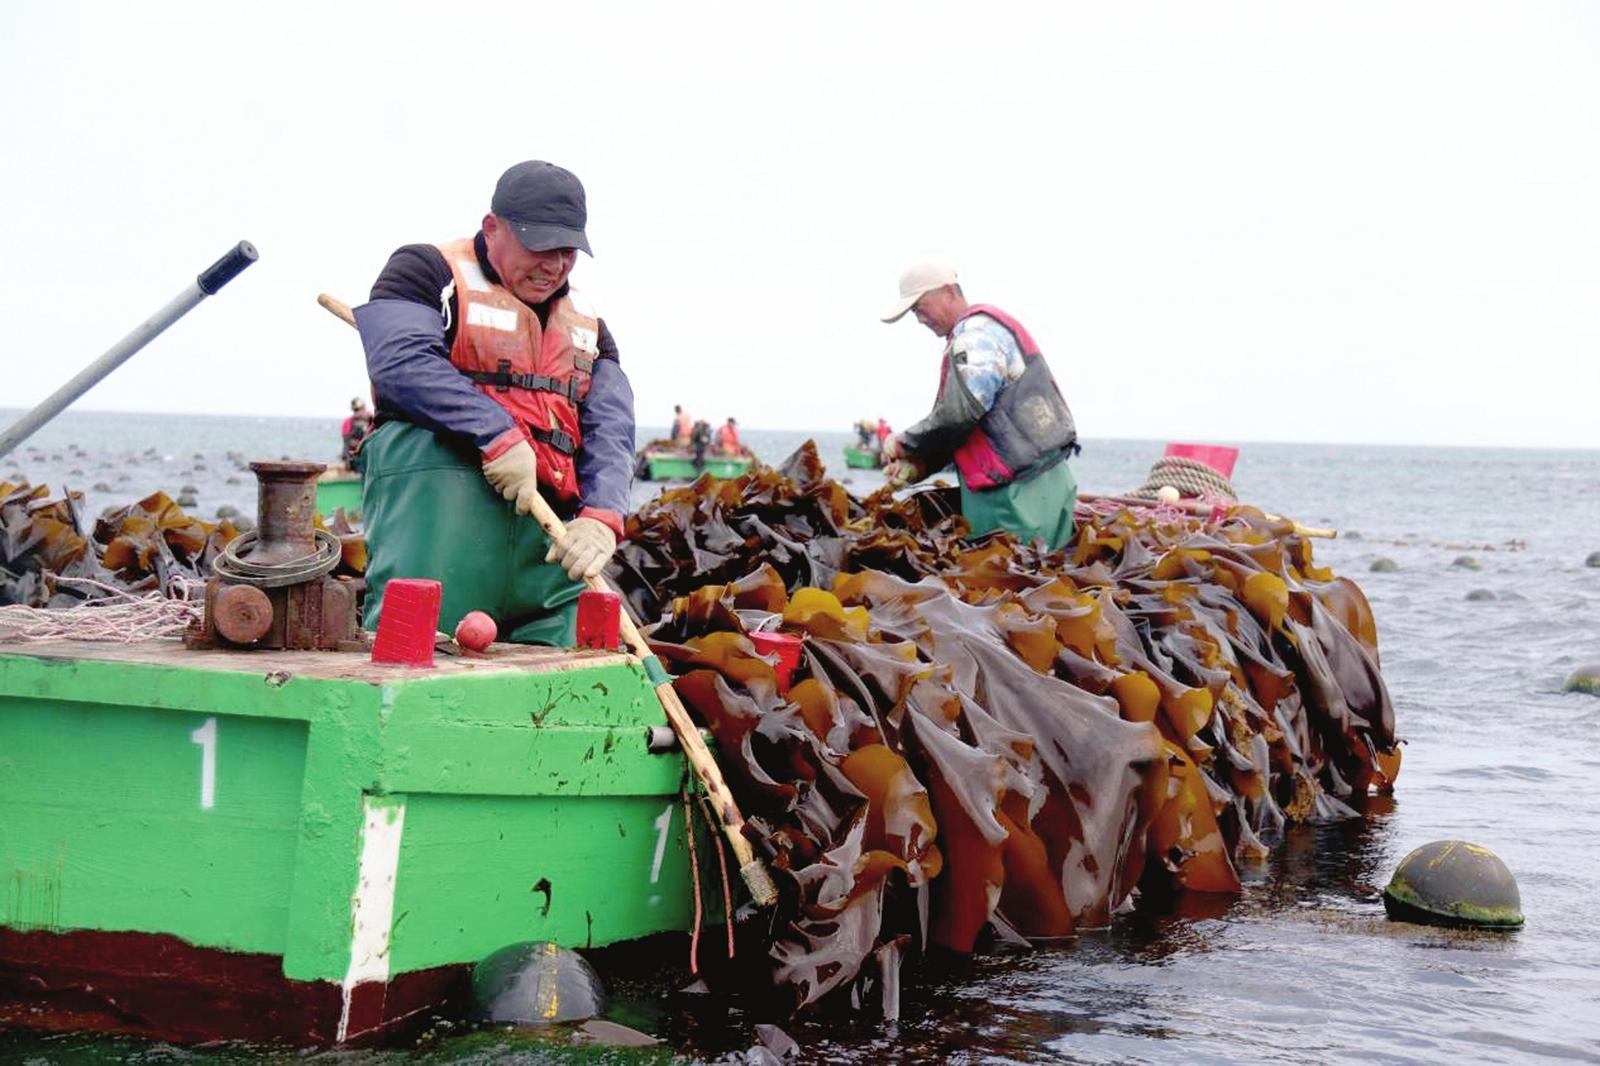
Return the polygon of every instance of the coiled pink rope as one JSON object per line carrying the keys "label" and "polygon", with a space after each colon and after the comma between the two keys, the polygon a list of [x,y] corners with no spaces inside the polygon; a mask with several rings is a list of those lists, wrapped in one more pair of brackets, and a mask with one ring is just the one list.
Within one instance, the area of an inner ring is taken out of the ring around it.
{"label": "coiled pink rope", "polygon": [[64,640],[128,643],[178,635],[203,617],[203,602],[189,598],[190,590],[198,587],[198,583],[173,574],[167,578],[167,592],[151,591],[136,595],[97,580],[56,575],[53,579],[57,584],[88,588],[103,593],[74,606],[62,608],[39,608],[22,605],[0,606],[0,644]]}

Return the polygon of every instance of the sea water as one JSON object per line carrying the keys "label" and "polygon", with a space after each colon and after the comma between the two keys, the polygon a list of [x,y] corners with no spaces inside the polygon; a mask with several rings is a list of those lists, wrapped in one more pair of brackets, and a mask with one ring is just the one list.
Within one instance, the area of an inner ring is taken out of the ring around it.
{"label": "sea water", "polygon": [[[1011,1062],[1387,1062],[1600,1060],[1600,697],[1561,692],[1562,680],[1579,665],[1600,662],[1600,569],[1583,565],[1600,547],[1600,452],[1289,444],[1245,444],[1232,479],[1242,499],[1341,536],[1316,542],[1316,561],[1360,583],[1376,612],[1383,668],[1406,749],[1397,794],[1375,801],[1366,820],[1297,827],[1267,861],[1244,865],[1242,897],[1185,899],[1174,914],[1142,915],[1049,948],[980,958],[960,974],[926,975],[907,988],[898,1024],[806,1019],[786,1025],[811,1060]],[[35,481],[86,492],[86,514],[191,484],[203,518],[225,505],[254,513],[255,481],[228,456],[330,460],[338,451],[338,420],[71,413],[0,461],[0,480],[18,472]],[[1414,847],[1443,837],[1470,840],[1496,851],[1518,879],[1527,926],[1515,933],[1451,931],[1386,921],[1379,894],[1399,860]],[[237,1060],[279,1056],[257,1049],[182,1050],[118,1039],[0,1035],[0,1061],[55,1062]],[[748,1026],[663,1005],[634,1004],[632,1020],[653,1029],[681,1053],[712,1058],[750,1042]],[[1139,487],[1162,445],[1154,441],[1090,440],[1073,464],[1082,492],[1112,494]],[[746,442],[769,463],[814,438],[832,473],[861,495],[883,483],[877,471],[845,470],[842,453],[851,433],[747,430]],[[420,1054],[432,1062],[560,1061],[512,1038],[450,1037]],[[401,1062],[416,1052],[338,1054],[337,1062]],[[615,1051],[612,1061],[655,1059],[650,1053]],[[635,484],[635,507],[661,486]],[[1394,572],[1371,572],[1379,557],[1396,562]]]}

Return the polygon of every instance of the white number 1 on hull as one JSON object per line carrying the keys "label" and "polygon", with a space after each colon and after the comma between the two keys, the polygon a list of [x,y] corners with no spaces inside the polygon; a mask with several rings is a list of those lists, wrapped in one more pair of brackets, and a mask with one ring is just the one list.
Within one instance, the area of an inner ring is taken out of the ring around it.
{"label": "white number 1 on hull", "polygon": [[653,823],[658,833],[651,871],[650,882],[653,884],[658,882],[664,857],[673,811],[673,805],[669,803],[661,814]]}
{"label": "white number 1 on hull", "polygon": [[207,719],[203,725],[190,733],[191,741],[202,747],[202,764],[200,805],[201,809],[210,809],[214,807],[215,787],[217,723],[215,716]]}

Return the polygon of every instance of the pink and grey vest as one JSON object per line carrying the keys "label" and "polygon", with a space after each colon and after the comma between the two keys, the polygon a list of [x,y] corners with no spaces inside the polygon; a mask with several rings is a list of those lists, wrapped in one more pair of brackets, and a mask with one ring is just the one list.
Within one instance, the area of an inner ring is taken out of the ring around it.
{"label": "pink and grey vest", "polygon": [[[955,451],[954,461],[965,485],[971,489],[986,489],[1025,479],[1067,457],[1077,449],[1074,419],[1046,362],[1028,331],[1010,314],[990,305],[971,305],[962,319],[981,313],[1000,323],[1014,336],[1024,356],[1024,374],[1002,386],[988,412]],[[941,392],[946,385],[951,371],[951,341],[947,345],[941,371]]]}

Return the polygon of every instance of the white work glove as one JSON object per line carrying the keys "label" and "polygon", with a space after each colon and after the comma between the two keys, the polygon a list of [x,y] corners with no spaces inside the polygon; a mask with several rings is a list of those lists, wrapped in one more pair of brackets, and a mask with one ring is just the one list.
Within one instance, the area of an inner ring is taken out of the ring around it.
{"label": "white work glove", "polygon": [[518,513],[531,514],[537,493],[537,460],[531,445],[525,440],[518,442],[497,457],[483,463],[484,475],[494,490],[507,500],[514,501]]}
{"label": "white work glove", "polygon": [[892,433],[883,439],[880,446],[880,452],[882,459],[886,464],[893,460],[900,458],[902,453],[900,435]]}
{"label": "white work glove", "polygon": [[890,487],[899,488],[921,479],[925,472],[917,461],[907,458],[902,458],[888,462],[883,469],[883,473]]}
{"label": "white work glove", "polygon": [[567,524],[564,536],[553,542],[546,558],[546,562],[557,562],[572,579],[587,579],[599,576],[615,551],[617,539],[612,529],[603,522],[592,518],[579,517]]}

